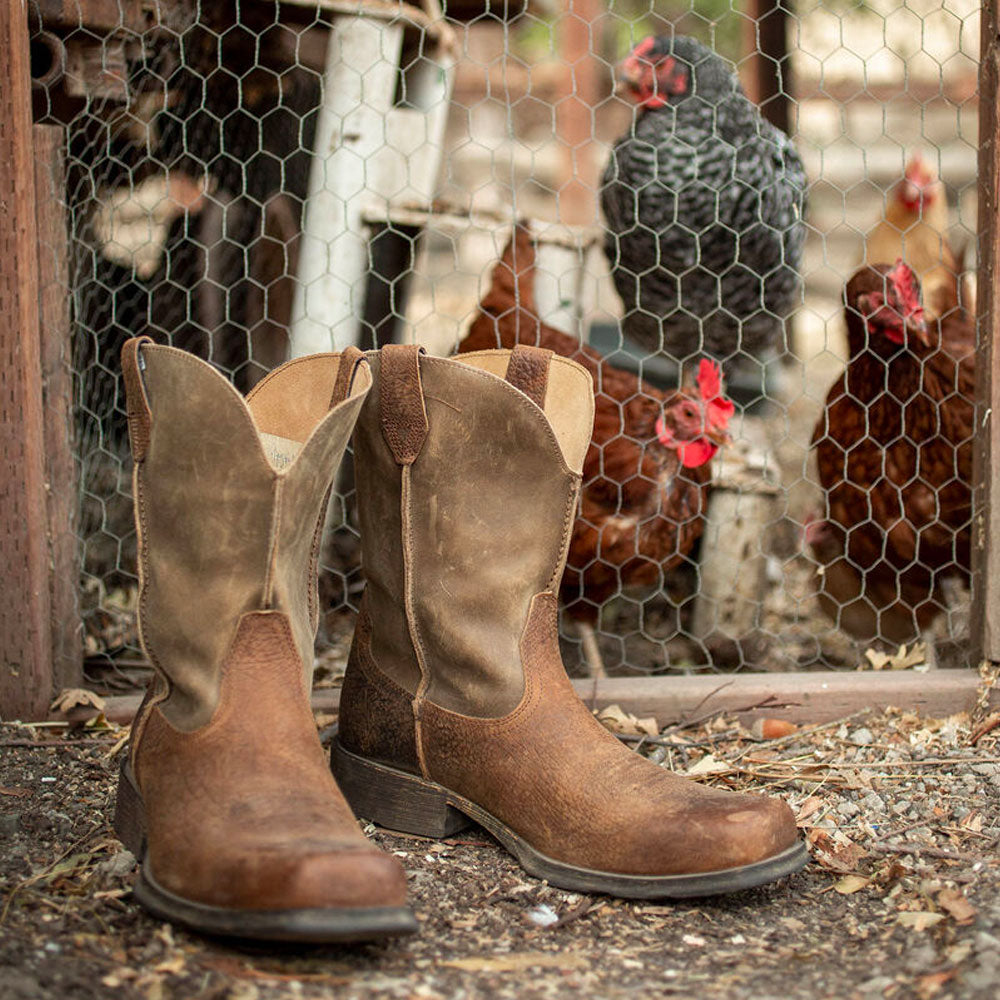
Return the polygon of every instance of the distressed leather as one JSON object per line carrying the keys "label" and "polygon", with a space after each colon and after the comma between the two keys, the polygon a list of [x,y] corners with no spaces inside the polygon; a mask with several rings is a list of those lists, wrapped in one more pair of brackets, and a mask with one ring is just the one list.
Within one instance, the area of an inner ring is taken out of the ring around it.
{"label": "distressed leather", "polygon": [[[143,345],[142,396],[153,412],[143,458],[135,462],[134,479],[140,579],[139,611],[141,640],[152,663],[169,681],[170,691],[161,708],[176,727],[193,729],[208,722],[217,700],[218,667],[244,612],[269,607],[287,611],[306,676],[310,676],[316,620],[316,581],[311,553],[331,476],[341,459],[370,377],[366,370],[349,399],[329,409],[339,361],[335,355],[321,355],[283,365],[260,383],[247,401],[213,368],[194,356],[165,346]],[[259,430],[301,443],[297,459],[280,472],[271,466],[261,446]],[[133,372],[132,350],[126,344],[125,373]],[[254,408],[260,407],[262,427],[255,421]],[[125,385],[137,384],[128,374]]]}
{"label": "distressed leather", "polygon": [[413,694],[391,680],[377,668],[371,654],[372,627],[369,614],[363,602],[358,618],[342,689],[338,725],[338,737],[342,745],[355,754],[400,768],[415,774],[421,773],[417,751]]}
{"label": "distressed leather", "polygon": [[[246,400],[213,368],[191,355],[166,347],[129,341],[122,355],[137,448],[134,473],[140,573],[139,636],[157,673],[133,727],[129,757],[141,797],[148,838],[147,864],[157,885],[186,899],[219,907],[255,910],[403,905],[406,881],[399,863],[367,843],[328,770],[308,704],[317,618],[316,560],[329,491],[357,415],[372,382],[361,352],[310,356],[287,363],[264,378]],[[262,443],[268,434],[286,451],[281,463],[271,462]]]}
{"label": "distressed leather", "polygon": [[375,848],[364,836],[332,777],[316,733],[298,653],[286,614],[260,610],[243,615],[232,644],[222,663],[219,700],[210,722],[192,733],[175,729],[157,706],[149,714],[134,773],[147,809],[148,863],[159,886],[185,899],[219,907],[261,910],[405,905],[406,887],[397,860]]}
{"label": "distressed leather", "polygon": [[749,864],[779,853],[796,842],[796,825],[787,806],[777,800],[709,788],[673,774],[624,747],[592,715],[575,694],[560,660],[557,631],[557,600],[552,592],[536,596],[520,643],[527,681],[524,697],[511,714],[497,719],[473,718],[450,712],[431,702],[422,705],[421,740],[427,777],[479,804],[546,856],[578,866],[632,875],[670,875],[713,871]]}
{"label": "distressed leather", "polygon": [[[630,875],[679,875],[722,870],[762,861],[792,846],[797,838],[794,817],[784,802],[706,788],[643,759],[606,732],[575,695],[559,657],[556,596],[575,512],[579,473],[592,425],[592,385],[563,366],[581,367],[560,357],[550,357],[546,374],[540,355],[489,350],[457,361],[419,357],[419,379],[429,425],[421,449],[412,462],[395,464],[370,398],[362,408],[355,439],[360,509],[378,512],[363,524],[362,545],[368,582],[342,693],[340,740],[349,751],[419,774],[480,805],[543,854],[572,865]],[[382,391],[376,362],[376,392]]]}
{"label": "distressed leather", "polygon": [[518,344],[514,347],[507,370],[506,379],[513,386],[523,392],[540,408],[544,410],[547,390],[549,362],[554,352],[547,349]]}
{"label": "distressed leather", "polygon": [[[390,388],[384,377],[386,353],[374,363],[377,401],[370,398],[362,408],[354,438],[366,589],[365,606],[374,625],[371,656],[398,684],[414,693],[423,684],[422,694],[444,707],[488,716],[504,714],[518,704],[523,688],[518,640],[532,595],[557,585],[581,477],[566,465],[549,421],[538,406],[507,382],[467,363],[420,355],[418,381],[410,376],[408,386],[421,385],[428,423],[418,455],[404,462],[395,456],[385,433],[388,392],[399,398],[398,382]],[[580,416],[591,420],[590,397],[580,399]],[[531,525],[531,544],[523,544],[524,525]],[[559,511],[558,517],[538,518],[537,511]],[[410,406],[403,412],[407,423],[418,408]]]}

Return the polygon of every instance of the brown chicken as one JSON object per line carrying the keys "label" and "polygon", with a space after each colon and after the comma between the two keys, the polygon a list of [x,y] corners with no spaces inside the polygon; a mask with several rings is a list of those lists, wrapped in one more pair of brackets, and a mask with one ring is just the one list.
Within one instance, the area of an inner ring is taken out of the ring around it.
{"label": "brown chicken", "polygon": [[805,537],[823,568],[819,597],[822,608],[840,627],[859,640],[883,639],[895,643],[908,642],[926,629],[946,605],[942,584],[950,578],[968,579],[970,552],[971,479],[974,402],[974,328],[968,314],[957,305],[957,279],[943,297],[944,319],[928,321],[921,306],[919,281],[910,266],[900,262],[860,269],[849,281],[845,295],[849,356],[846,371],[830,390],[825,411],[814,431],[820,480],[826,494],[827,516],[807,523]]}
{"label": "brown chicken", "polygon": [[[944,314],[963,269],[962,261],[948,241],[947,234],[949,224],[948,207],[944,186],[920,154],[916,152],[908,162],[902,179],[888,195],[884,217],[867,236],[863,264],[873,265],[903,258],[916,274],[922,286],[926,318],[932,319]],[[970,291],[962,285],[963,305],[971,307]]]}
{"label": "brown chicken", "polygon": [[581,362],[592,374],[595,386],[595,416],[593,438],[585,460],[580,513],[574,526],[560,594],[569,615],[579,626],[590,671],[596,676],[604,672],[594,632],[602,604],[624,588],[661,586],[663,574],[681,562],[701,535],[713,454],[729,440],[727,427],[735,406],[722,395],[719,366],[702,359],[696,385],[663,392],[631,373],[612,366],[600,353],[539,320],[534,300],[534,250],[530,229],[520,223],[494,271],[492,285],[458,352],[528,344],[540,346]]}

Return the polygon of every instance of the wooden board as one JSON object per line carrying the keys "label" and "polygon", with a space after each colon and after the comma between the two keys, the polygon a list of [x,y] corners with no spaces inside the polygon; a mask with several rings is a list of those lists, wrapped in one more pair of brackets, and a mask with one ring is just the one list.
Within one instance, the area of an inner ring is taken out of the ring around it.
{"label": "wooden board", "polygon": [[[719,711],[735,714],[745,721],[760,717],[784,719],[798,723],[823,723],[848,716],[866,708],[877,710],[890,706],[919,711],[928,716],[943,717],[973,708],[981,679],[973,670],[939,670],[925,673],[905,672],[852,672],[828,671],[808,673],[718,675],[574,680],[574,687],[588,706],[597,709],[616,704],[637,716],[655,715],[660,725],[700,718]],[[123,724],[129,723],[141,700],[141,695],[109,698],[104,712],[110,720]],[[313,711],[330,713],[338,711],[340,689],[321,689],[313,692]],[[995,691],[991,699],[993,708],[1000,706],[1000,695]]]}
{"label": "wooden board", "polygon": [[746,58],[741,69],[741,78],[749,99],[759,106],[764,118],[786,133],[790,133],[793,126],[791,119],[793,87],[791,77],[791,61],[788,45],[789,13],[783,5],[766,0],[747,0],[745,10],[743,51]]}
{"label": "wooden board", "polygon": [[53,694],[63,688],[80,686],[82,679],[82,623],[79,611],[80,564],[77,531],[78,492],[74,450],[72,339],[70,296],[68,223],[66,213],[65,128],[53,125],[34,125],[33,131],[35,158],[36,217],[38,240],[41,387],[44,419],[45,464]]}
{"label": "wooden board", "polygon": [[52,688],[46,508],[38,304],[38,269],[28,36],[25,2],[0,3],[0,567],[0,718],[43,718]]}
{"label": "wooden board", "polygon": [[977,658],[1000,662],[1000,498],[992,475],[1000,466],[1000,352],[996,347],[1000,329],[1000,312],[997,307],[997,262],[1000,255],[1000,227],[996,221],[1000,205],[1000,122],[998,118],[997,92],[1000,85],[1000,39],[996,0],[990,0],[982,6],[979,125],[979,217],[981,225],[978,279],[977,422],[974,443],[974,466],[971,629],[973,653]]}

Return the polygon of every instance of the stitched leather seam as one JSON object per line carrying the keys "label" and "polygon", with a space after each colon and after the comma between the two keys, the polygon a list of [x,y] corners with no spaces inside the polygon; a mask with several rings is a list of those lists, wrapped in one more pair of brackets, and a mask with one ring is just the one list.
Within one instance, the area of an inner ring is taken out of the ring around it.
{"label": "stitched leather seam", "polygon": [[137,533],[137,547],[140,557],[137,562],[139,577],[139,633],[140,643],[155,671],[158,678],[163,680],[163,688],[146,704],[146,710],[133,724],[131,735],[130,758],[134,767],[136,753],[146,724],[153,708],[168,698],[172,689],[170,679],[155,652],[147,643],[142,633],[141,624],[146,618],[148,603],[148,572],[146,565],[148,558],[148,547],[146,541],[146,530],[147,520],[144,496],[140,480],[142,462],[135,462],[133,470],[134,517]]}
{"label": "stitched leather seam", "polygon": [[364,676],[373,686],[383,688],[405,700],[414,701],[414,696],[384,672],[375,659],[371,646],[371,639],[372,625],[367,609],[361,612],[365,619],[365,628],[369,637],[368,641],[355,660]]}
{"label": "stitched leather seam", "polygon": [[553,592],[557,591],[564,569],[576,516],[580,484],[582,480],[582,476],[577,476],[575,482],[570,489],[564,512],[562,535],[562,542],[560,548],[560,554],[547,584],[547,589]]}
{"label": "stitched leather seam", "polygon": [[318,587],[319,553],[329,502],[333,489],[332,480],[324,494],[313,536],[306,586],[309,620],[314,634],[318,626],[319,622]]}
{"label": "stitched leather seam", "polygon": [[274,579],[277,571],[277,562],[280,533],[285,479],[279,476],[274,483],[272,497],[272,513],[269,531],[268,550],[263,589],[261,600],[263,609],[271,609],[273,602]]}
{"label": "stitched leather seam", "polygon": [[526,624],[519,643],[525,686],[521,701],[508,715],[494,718],[481,718],[457,713],[431,703],[436,712],[441,714],[445,720],[454,720],[465,726],[480,730],[501,733],[515,726],[523,716],[534,710],[539,699],[540,689],[537,677],[537,669],[529,669],[525,661],[524,642],[526,635],[534,616],[534,607],[539,598],[553,596],[551,590],[533,596]]}
{"label": "stitched leather seam", "polygon": [[[231,661],[236,643],[239,639],[244,620],[253,615],[265,614],[279,618],[282,635],[287,641],[287,652],[300,664],[300,659],[295,651],[296,647],[287,616],[284,612],[270,612],[250,611],[241,616],[234,635],[223,658],[220,673],[220,697],[212,716],[207,723],[195,730],[183,730],[176,728],[164,714],[158,710],[159,718],[171,732],[183,737],[189,744],[196,745],[212,736],[214,730],[220,727],[239,711],[239,705],[233,703],[225,680],[232,665]],[[293,682],[299,695],[304,698],[308,698],[305,688],[305,680],[301,669],[295,669]]]}
{"label": "stitched leather seam", "polygon": [[400,499],[403,569],[404,609],[411,641],[421,674],[417,692],[412,701],[415,731],[415,746],[422,774],[426,779],[429,775],[422,739],[421,712],[430,680],[426,659],[413,606],[412,581],[412,543],[410,508],[410,481],[411,465],[401,467],[400,484]]}

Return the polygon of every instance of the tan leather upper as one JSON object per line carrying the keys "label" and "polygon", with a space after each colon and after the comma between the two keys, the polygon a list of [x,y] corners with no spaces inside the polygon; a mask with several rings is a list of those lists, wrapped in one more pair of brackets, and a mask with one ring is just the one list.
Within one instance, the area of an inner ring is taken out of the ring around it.
{"label": "tan leather upper", "polygon": [[[330,408],[341,360],[338,355],[322,355],[289,363],[262,380],[247,401],[216,371],[194,355],[144,342],[125,354],[132,435],[137,458],[134,475],[136,519],[140,545],[140,631],[147,654],[171,687],[160,709],[180,729],[194,729],[209,721],[218,698],[218,669],[244,612],[261,609],[283,610],[288,614],[306,678],[310,678],[318,611],[315,554],[331,476],[341,459],[357,413],[370,387],[370,372],[362,359],[350,362],[357,367],[347,399]],[[275,469],[262,447],[260,431],[287,441],[289,463]]]}
{"label": "tan leather upper", "polygon": [[[365,605],[376,627],[373,654],[379,663],[392,663],[392,676],[415,694],[418,690],[435,704],[476,715],[502,715],[516,705],[524,689],[518,642],[533,594],[554,588],[561,576],[592,415],[589,375],[575,363],[559,357],[552,366],[588,390],[565,393],[562,383],[550,384],[547,404],[560,414],[561,443],[553,424],[536,402],[487,369],[507,366],[510,351],[464,355],[461,362],[420,355],[418,383],[411,364],[416,352],[389,348],[370,358],[376,387],[360,415],[355,438],[361,523],[367,584]],[[406,405],[421,394],[427,411],[424,427],[419,407]]]}

